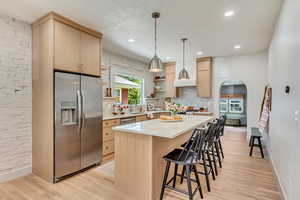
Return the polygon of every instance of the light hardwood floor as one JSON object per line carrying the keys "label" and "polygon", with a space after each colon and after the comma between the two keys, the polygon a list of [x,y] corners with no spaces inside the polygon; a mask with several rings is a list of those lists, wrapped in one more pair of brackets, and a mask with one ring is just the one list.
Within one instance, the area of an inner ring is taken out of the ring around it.
{"label": "light hardwood floor", "polygon": [[[201,184],[204,189],[204,200],[280,200],[280,195],[277,186],[275,177],[272,171],[272,167],[268,159],[261,159],[259,151],[255,150],[252,159],[248,155],[249,151],[245,133],[234,131],[226,132],[223,139],[223,143],[225,151],[225,158],[223,162],[223,168],[219,170],[219,175],[215,181],[211,180],[212,192],[208,193],[205,186],[205,182],[203,177],[201,177]],[[0,200],[44,200],[48,199],[55,200],[80,200],[84,199],[91,200],[124,200],[131,199],[122,194],[115,189],[113,180],[98,172],[97,169],[92,169],[55,184],[51,184],[44,181],[34,175],[29,175],[6,183],[0,184]],[[167,191],[164,200],[182,200],[187,199],[186,196],[173,192]],[[200,200],[199,193],[196,194],[194,199]],[[105,158],[105,162],[114,157]],[[185,183],[177,187],[186,187]]]}

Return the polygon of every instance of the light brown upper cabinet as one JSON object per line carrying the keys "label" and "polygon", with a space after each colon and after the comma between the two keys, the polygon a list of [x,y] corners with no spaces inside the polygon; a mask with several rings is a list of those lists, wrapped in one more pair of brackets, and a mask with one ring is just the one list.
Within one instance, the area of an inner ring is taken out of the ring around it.
{"label": "light brown upper cabinet", "polygon": [[176,62],[168,62],[170,63],[165,63],[165,83],[166,97],[178,97],[179,95],[179,88],[174,87],[174,83],[176,78]]}
{"label": "light brown upper cabinet", "polygon": [[54,57],[54,64],[55,69],[63,70],[66,71],[75,72],[93,75],[100,76],[100,39],[85,32],[79,30],[63,23],[55,21],[55,25],[54,29],[55,31],[54,40],[55,44]]}
{"label": "light brown upper cabinet", "polygon": [[55,69],[63,70],[73,72],[81,72],[81,31],[78,30],[68,25],[55,21],[54,24],[54,28],[55,32],[54,37],[54,65]]}
{"label": "light brown upper cabinet", "polygon": [[100,76],[100,60],[101,62],[100,55],[100,42],[99,38],[94,37],[89,34],[82,32],[81,33],[81,62],[83,73],[88,74],[90,74]]}
{"label": "light brown upper cabinet", "polygon": [[211,98],[212,96],[212,59],[211,57],[207,57],[205,58],[201,58],[197,59],[197,94],[199,97],[206,98]]}
{"label": "light brown upper cabinet", "polygon": [[64,17],[53,12],[49,13],[49,14],[33,23],[32,25],[34,30],[40,26],[47,24],[50,33],[48,38],[44,38],[44,43],[48,43],[49,47],[49,54],[47,59],[53,59],[52,66],[54,69],[63,71],[80,73],[97,76],[101,76],[101,44],[102,34],[91,29],[82,26]]}

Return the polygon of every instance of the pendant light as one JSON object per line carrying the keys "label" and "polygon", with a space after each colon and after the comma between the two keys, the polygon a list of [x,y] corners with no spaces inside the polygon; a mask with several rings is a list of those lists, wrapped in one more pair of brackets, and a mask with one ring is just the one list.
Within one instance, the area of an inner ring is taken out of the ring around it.
{"label": "pendant light", "polygon": [[159,72],[163,71],[163,66],[162,62],[158,56],[157,55],[157,20],[160,16],[160,13],[156,12],[155,12],[153,13],[152,14],[152,18],[156,19],[155,20],[155,52],[154,56],[151,60],[149,64],[149,71],[152,72]]}
{"label": "pendant light", "polygon": [[178,80],[188,80],[190,79],[187,71],[185,68],[185,43],[187,40],[187,38],[182,38],[184,39],[181,39],[183,43],[183,68],[180,72],[179,75]]}

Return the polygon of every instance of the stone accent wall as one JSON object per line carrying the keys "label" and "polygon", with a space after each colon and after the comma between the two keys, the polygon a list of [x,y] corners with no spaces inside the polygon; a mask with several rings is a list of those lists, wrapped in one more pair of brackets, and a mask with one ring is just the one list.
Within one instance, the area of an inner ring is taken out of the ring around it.
{"label": "stone accent wall", "polygon": [[31,74],[32,64],[32,35],[31,26],[27,23],[13,19],[7,16],[0,15],[0,182],[25,174],[31,171],[32,155],[32,81]]}

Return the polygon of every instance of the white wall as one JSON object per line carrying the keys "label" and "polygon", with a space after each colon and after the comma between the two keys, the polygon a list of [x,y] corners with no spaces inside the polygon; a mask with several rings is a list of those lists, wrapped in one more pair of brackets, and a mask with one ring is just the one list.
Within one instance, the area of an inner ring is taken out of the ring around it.
{"label": "white wall", "polygon": [[32,64],[31,36],[32,38],[31,27],[29,24],[13,19],[9,17],[0,15],[0,182],[31,172],[31,158],[32,150],[31,146],[32,120],[32,90],[31,73]]}
{"label": "white wall", "polygon": [[267,84],[267,70],[268,62],[267,51],[257,53],[238,56],[222,57],[215,57],[213,60],[213,89],[214,107],[214,111],[217,115],[219,112],[219,107],[220,87],[223,82],[227,80],[238,80],[243,82],[247,87],[247,99],[248,105],[247,109],[248,113],[247,115],[248,133],[250,133],[250,126],[257,126],[257,122],[259,117],[260,110],[263,97],[264,89]]}
{"label": "white wall", "polygon": [[[274,167],[280,180],[284,196],[286,200],[296,200],[300,199],[300,192],[299,188],[300,184],[300,127],[299,116],[297,116],[295,112],[300,110],[300,68],[299,64],[300,56],[300,25],[299,21],[300,17],[300,0],[285,0],[284,3],[279,20],[269,51],[269,80],[273,90],[273,101],[270,121],[269,148]],[[284,93],[284,89],[287,84],[291,87],[291,92],[288,96]]]}
{"label": "white wall", "polygon": [[[112,71],[111,73],[112,81],[115,74],[121,73],[122,74],[134,76],[141,78],[143,78],[145,83],[145,92],[144,96],[146,97],[153,93],[154,84],[153,81],[153,73],[149,72],[147,63],[146,63],[129,58],[112,53],[104,50],[102,54],[102,61],[103,65],[110,66],[112,66]],[[103,74],[103,82],[107,83],[108,81],[108,71],[104,71]],[[107,86],[108,85],[104,85],[104,90]]]}

